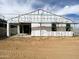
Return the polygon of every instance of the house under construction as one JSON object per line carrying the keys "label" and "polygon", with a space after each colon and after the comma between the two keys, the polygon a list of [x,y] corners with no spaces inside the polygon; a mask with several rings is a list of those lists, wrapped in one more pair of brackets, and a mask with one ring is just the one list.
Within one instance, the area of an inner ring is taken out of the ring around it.
{"label": "house under construction", "polygon": [[74,30],[75,24],[78,24],[76,23],[75,23],[71,20],[63,17],[49,12],[41,9],[37,9],[39,10],[36,10],[32,12],[20,15],[18,17],[12,18],[11,19],[7,21],[7,35],[8,37],[12,35],[17,35],[24,34],[32,36],[73,36],[74,34]]}

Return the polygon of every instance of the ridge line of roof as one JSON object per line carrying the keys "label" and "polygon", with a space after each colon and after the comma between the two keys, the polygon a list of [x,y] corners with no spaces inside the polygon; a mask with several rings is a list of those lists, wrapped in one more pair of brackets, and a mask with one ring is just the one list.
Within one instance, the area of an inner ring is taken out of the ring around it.
{"label": "ridge line of roof", "polygon": [[30,14],[31,13],[41,10],[45,12],[50,13],[52,15],[53,15],[64,18],[65,19],[69,20],[73,22],[72,20],[63,16],[54,14],[54,13],[41,9],[38,9],[33,11],[23,14],[21,14],[15,17],[9,19],[19,18],[18,17]]}

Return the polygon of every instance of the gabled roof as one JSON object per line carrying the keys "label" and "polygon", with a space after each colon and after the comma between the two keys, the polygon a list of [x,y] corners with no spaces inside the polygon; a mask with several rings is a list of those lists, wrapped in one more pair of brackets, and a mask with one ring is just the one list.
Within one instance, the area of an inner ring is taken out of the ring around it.
{"label": "gabled roof", "polygon": [[[23,19],[23,16],[25,17],[26,16],[26,19],[25,20],[29,18],[30,19],[30,22],[32,20],[32,17],[36,16],[36,15],[41,15],[42,17],[43,15],[47,15],[46,17],[48,17],[49,20],[49,17],[48,16],[55,16],[56,19],[54,19],[53,18],[49,21],[54,20],[59,22],[61,21],[61,22],[70,22],[70,23],[73,22],[73,21],[67,18],[52,13],[45,10],[40,9],[31,12],[33,12],[25,13],[25,14],[22,14],[18,16],[17,17],[11,18],[11,20],[16,19],[14,21],[17,22],[18,21],[18,19]],[[15,21],[17,19],[17,21]],[[44,19],[45,20],[45,19]],[[24,20],[23,20],[24,21]],[[34,20],[33,21],[34,21]]]}

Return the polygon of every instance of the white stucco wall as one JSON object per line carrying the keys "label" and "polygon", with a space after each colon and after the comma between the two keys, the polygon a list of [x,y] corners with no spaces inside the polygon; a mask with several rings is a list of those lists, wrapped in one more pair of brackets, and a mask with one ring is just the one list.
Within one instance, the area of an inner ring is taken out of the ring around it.
{"label": "white stucco wall", "polygon": [[[51,28],[51,24],[50,23],[72,23],[72,21],[68,19],[61,16],[56,15],[45,11],[43,10],[38,10],[36,11],[22,15],[21,15],[18,17],[13,18],[7,21],[10,23],[33,23],[31,25],[32,31],[31,32],[31,36],[73,36],[73,31],[52,31]],[[56,26],[60,27],[63,26],[61,27],[67,26],[65,24],[61,25],[61,24]],[[39,23],[47,23],[49,24],[41,24],[41,28]]]}
{"label": "white stucco wall", "polygon": [[[32,23],[31,26],[32,27],[31,32],[31,36],[40,36],[40,25],[41,24],[35,23],[36,24]],[[38,26],[39,28],[37,28]]]}
{"label": "white stucco wall", "polygon": [[[41,28],[39,23],[33,23],[31,24],[32,28],[31,36],[73,36],[73,31],[51,31],[51,24],[41,24]],[[64,25],[63,24],[63,26],[64,26]]]}

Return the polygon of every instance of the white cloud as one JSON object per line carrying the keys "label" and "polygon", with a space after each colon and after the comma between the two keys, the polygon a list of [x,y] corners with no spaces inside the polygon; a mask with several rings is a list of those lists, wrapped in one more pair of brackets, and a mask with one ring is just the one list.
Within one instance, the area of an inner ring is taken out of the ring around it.
{"label": "white cloud", "polygon": [[[26,13],[29,12],[33,10],[31,6],[32,6],[32,3],[35,2],[36,0],[27,0],[27,2],[24,5],[19,5],[16,1],[16,0],[0,0],[0,15],[4,15],[7,19],[18,15],[18,14],[23,14],[23,13]],[[57,8],[57,5],[55,5],[53,7],[51,7],[49,5],[45,5],[45,7],[42,9],[47,10],[52,12],[53,11],[53,13],[57,14],[57,15],[66,15],[66,14],[75,13],[75,14],[78,14],[79,13],[79,5],[74,5],[74,6],[65,6],[64,8],[61,9],[59,7]],[[54,10],[55,8],[56,10]],[[58,10],[59,9],[59,10]],[[57,10],[58,10],[58,11]]]}
{"label": "white cloud", "polygon": [[64,15],[71,14],[75,13],[73,14],[79,14],[79,5],[76,5],[72,6],[66,6],[63,8],[57,11],[55,14],[60,15]]}
{"label": "white cloud", "polygon": [[27,0],[27,2],[23,5],[19,5],[16,0],[0,0],[0,15],[4,15],[6,18],[10,18],[16,16],[16,15],[26,13],[31,11],[32,9],[31,8],[31,4],[36,0]]}

